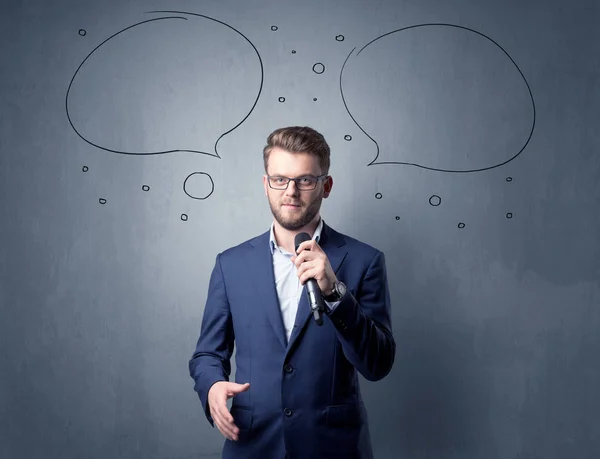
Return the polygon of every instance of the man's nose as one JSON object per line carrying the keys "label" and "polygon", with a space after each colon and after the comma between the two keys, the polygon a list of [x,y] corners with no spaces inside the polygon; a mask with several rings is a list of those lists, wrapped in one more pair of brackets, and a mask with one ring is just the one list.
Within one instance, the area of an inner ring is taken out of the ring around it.
{"label": "man's nose", "polygon": [[294,180],[290,180],[288,184],[288,186],[286,190],[286,195],[295,196],[299,194],[299,191]]}

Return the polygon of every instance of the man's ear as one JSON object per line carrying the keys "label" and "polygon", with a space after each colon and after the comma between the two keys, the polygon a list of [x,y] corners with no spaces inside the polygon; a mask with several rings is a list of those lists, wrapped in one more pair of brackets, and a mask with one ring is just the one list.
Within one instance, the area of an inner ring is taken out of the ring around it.
{"label": "man's ear", "polygon": [[263,184],[265,195],[266,196],[268,197],[268,189],[269,185],[268,184],[268,179],[267,175],[263,175]]}
{"label": "man's ear", "polygon": [[333,186],[333,180],[331,176],[329,176],[325,179],[324,184],[324,191],[323,198],[327,198],[331,192],[331,190]]}

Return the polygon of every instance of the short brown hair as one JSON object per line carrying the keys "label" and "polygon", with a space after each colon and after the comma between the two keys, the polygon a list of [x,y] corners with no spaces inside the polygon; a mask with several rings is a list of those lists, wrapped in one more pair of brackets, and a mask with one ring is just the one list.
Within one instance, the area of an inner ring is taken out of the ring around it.
{"label": "short brown hair", "polygon": [[318,157],[322,174],[328,174],[330,163],[330,148],[322,134],[309,127],[292,126],[277,129],[268,136],[267,143],[263,150],[263,156],[265,171],[267,173],[268,161],[272,148],[277,147],[292,153],[297,152],[309,153]]}

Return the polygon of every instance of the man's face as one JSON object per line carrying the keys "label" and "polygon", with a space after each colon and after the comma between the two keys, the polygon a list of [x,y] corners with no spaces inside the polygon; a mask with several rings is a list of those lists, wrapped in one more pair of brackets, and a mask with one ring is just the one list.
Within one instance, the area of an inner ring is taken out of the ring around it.
{"label": "man's face", "polygon": [[[266,174],[263,178],[265,193],[268,198],[270,207],[276,221],[284,228],[291,231],[300,230],[318,217],[322,199],[329,196],[332,186],[332,178],[328,177],[318,182],[314,190],[299,190],[295,181],[290,181],[286,190],[280,190],[272,189],[269,185]],[[322,175],[317,156],[307,153],[291,153],[276,147],[271,150],[268,162],[268,176],[280,176],[290,178],[296,178],[308,176],[315,177]]]}

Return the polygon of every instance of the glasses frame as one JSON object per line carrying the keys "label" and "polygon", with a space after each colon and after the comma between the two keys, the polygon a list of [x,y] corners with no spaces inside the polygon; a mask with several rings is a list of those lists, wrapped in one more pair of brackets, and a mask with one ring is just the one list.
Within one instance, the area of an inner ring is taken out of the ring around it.
{"label": "glasses frame", "polygon": [[[328,174],[324,174],[319,176],[305,175],[300,177],[294,178],[284,177],[286,176],[274,175],[272,176],[267,174],[267,181],[270,188],[278,191],[282,191],[287,190],[291,181],[294,181],[296,189],[300,191],[312,191],[316,189],[318,183],[323,180],[329,176]],[[305,188],[299,188],[298,181],[308,177],[317,179],[316,180],[314,187],[309,189]],[[287,181],[284,188],[277,188],[273,187],[270,180],[272,178],[279,178],[286,179]]]}

